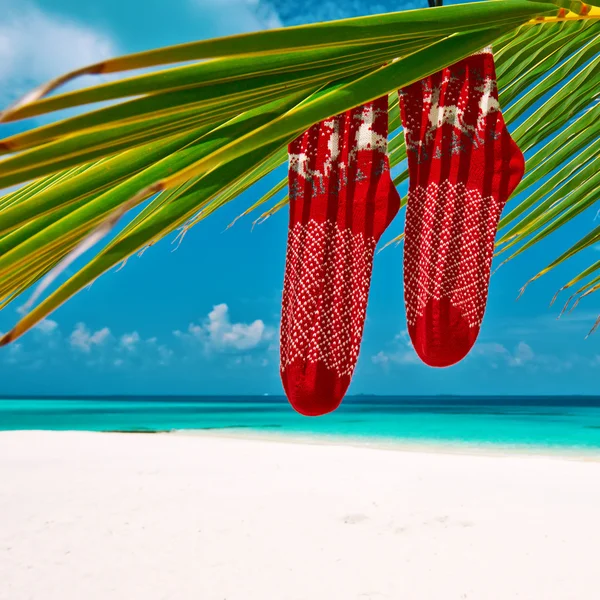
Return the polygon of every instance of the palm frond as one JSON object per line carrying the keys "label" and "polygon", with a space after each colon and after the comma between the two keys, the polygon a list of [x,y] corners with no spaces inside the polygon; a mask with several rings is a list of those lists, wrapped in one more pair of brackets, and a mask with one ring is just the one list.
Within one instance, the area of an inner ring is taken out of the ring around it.
{"label": "palm frond", "polygon": [[[0,153],[9,154],[0,164],[0,187],[24,183],[23,187],[0,198],[0,304],[6,305],[38,283],[31,305],[67,265],[110,232],[113,225],[133,207],[147,203],[135,218],[98,254],[24,317],[0,343],[15,339],[103,273],[177,229],[185,231],[243,193],[285,163],[287,144],[312,124],[389,93],[390,97],[390,162],[398,167],[406,158],[397,105],[396,90],[441,69],[492,43],[498,48],[499,82],[513,122],[524,119],[517,131],[525,147],[538,150],[528,180],[533,186],[551,165],[561,170],[555,181],[563,184],[579,174],[579,162],[557,163],[551,154],[553,141],[559,139],[581,152],[589,165],[598,158],[586,147],[597,138],[588,136],[590,126],[597,136],[593,82],[599,32],[596,10],[580,3],[548,2],[513,0],[506,2],[489,1],[374,16],[210,40],[121,57],[70,73],[39,88],[2,114],[2,121],[17,120],[109,100],[114,103],[0,140]],[[175,64],[176,66],[70,92],[48,95],[63,84],[83,74],[123,72]],[[286,187],[283,179],[243,213],[276,201],[260,218],[265,218],[285,205],[288,197],[277,197]],[[590,194],[573,199],[573,192],[556,216],[566,222],[578,209],[590,202]],[[527,113],[548,95],[552,100],[539,123]],[[514,232],[527,232],[537,216]],[[565,97],[572,101],[571,110],[561,110]],[[519,225],[520,212],[511,219],[513,229]],[[396,177],[396,183],[407,179],[406,169]]]}

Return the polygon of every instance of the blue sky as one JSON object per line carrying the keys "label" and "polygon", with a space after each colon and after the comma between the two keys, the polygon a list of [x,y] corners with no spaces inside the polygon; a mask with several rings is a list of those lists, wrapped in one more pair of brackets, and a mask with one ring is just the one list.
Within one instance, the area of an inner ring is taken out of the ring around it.
{"label": "blue sky", "polygon": [[[227,225],[250,203],[284,175],[279,172],[191,230],[177,251],[170,238],[148,250],[141,258],[131,258],[124,269],[106,274],[26,336],[0,353],[0,394],[280,394],[277,336],[286,239],[287,211],[281,211],[253,230],[247,217],[225,232]],[[597,297],[591,296],[574,314],[557,321],[558,307],[547,307],[555,291],[581,268],[600,256],[594,249],[532,285],[518,302],[514,301],[523,283],[596,223],[594,211],[585,213],[560,234],[500,269],[492,278],[488,308],[478,344],[468,358],[453,368],[438,370],[422,366],[407,342],[402,290],[402,248],[388,248],[376,257],[363,347],[350,393],[405,394],[591,394],[597,392],[596,374],[600,365],[600,334],[584,339],[599,311]],[[163,1],[111,0],[84,3],[73,0],[0,0],[0,100],[4,105],[31,86],[74,67],[117,54],[255,29],[419,6],[418,2],[301,0],[179,0]],[[8,330],[19,316],[11,305],[0,314],[0,331]],[[383,236],[383,243],[401,232],[404,224],[399,217]]]}

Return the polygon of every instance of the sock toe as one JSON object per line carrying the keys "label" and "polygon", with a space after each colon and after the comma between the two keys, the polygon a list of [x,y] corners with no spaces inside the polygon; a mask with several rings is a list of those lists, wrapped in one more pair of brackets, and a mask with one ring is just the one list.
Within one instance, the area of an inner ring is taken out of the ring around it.
{"label": "sock toe", "polygon": [[298,364],[289,365],[281,374],[283,386],[287,397],[295,411],[305,416],[321,416],[334,411],[338,408],[349,386],[350,376],[340,377],[333,371],[327,368],[321,363],[310,363],[305,366]]}
{"label": "sock toe", "polygon": [[441,298],[440,300],[430,299],[425,308],[422,317],[417,318],[416,322],[408,327],[410,337],[416,352],[422,361],[426,364],[433,367],[446,367],[454,365],[460,361],[469,353],[477,338],[479,331],[479,327],[470,327],[467,321],[462,315],[460,309],[452,305],[448,298]]}

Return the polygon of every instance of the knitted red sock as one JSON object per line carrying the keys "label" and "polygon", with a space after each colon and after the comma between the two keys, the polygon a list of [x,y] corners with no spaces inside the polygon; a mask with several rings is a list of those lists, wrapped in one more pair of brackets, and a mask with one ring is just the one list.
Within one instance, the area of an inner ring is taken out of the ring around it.
{"label": "knitted red sock", "polygon": [[388,117],[387,96],[313,126],[289,146],[289,171],[290,215],[280,337],[281,375],[284,388],[290,403],[301,414],[315,416],[331,412],[338,407],[348,387],[359,354],[369,290],[374,250],[378,240],[399,209],[399,197],[390,177],[387,151]]}
{"label": "knitted red sock", "polygon": [[409,164],[410,180],[405,233],[404,268],[405,298],[409,333],[418,356],[428,365],[442,367],[454,364],[466,356],[476,340],[485,311],[497,224],[506,201],[522,177],[524,170],[524,157],[508,133],[499,107],[493,56],[489,48],[400,91],[402,115]]}

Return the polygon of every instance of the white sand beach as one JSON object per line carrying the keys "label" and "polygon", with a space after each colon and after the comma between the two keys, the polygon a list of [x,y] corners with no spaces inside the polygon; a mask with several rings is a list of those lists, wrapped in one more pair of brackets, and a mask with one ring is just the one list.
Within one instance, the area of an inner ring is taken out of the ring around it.
{"label": "white sand beach", "polygon": [[600,462],[535,456],[474,456],[202,436],[121,434],[73,432],[0,432],[0,599],[5,600],[167,600],[421,600],[512,600],[592,599],[600,596]]}

